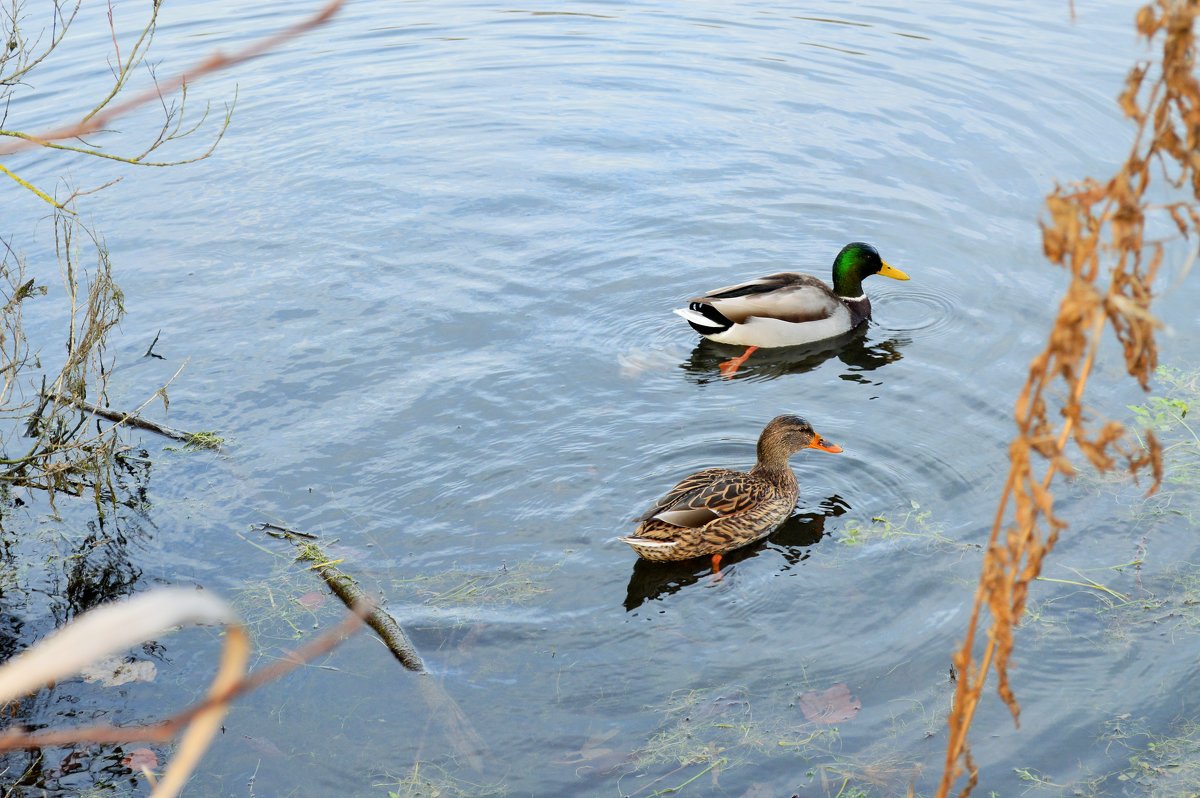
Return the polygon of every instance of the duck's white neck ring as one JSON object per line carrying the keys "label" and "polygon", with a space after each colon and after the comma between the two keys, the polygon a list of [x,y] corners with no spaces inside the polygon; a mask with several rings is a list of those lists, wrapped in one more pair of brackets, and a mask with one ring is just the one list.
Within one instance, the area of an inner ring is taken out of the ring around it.
{"label": "duck's white neck ring", "polygon": [[841,297],[844,301],[851,302],[857,302],[866,299],[865,293],[855,297]]}

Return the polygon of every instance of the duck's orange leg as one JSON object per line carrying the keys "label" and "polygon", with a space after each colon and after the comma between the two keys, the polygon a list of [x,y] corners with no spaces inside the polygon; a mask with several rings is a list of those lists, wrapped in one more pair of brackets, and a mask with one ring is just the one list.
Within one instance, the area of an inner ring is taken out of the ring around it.
{"label": "duck's orange leg", "polygon": [[722,579],[722,575],[720,571],[720,565],[723,555],[720,553],[713,554],[711,559],[713,572],[716,580],[719,581]]}
{"label": "duck's orange leg", "polygon": [[749,346],[742,355],[725,361],[719,364],[719,369],[724,378],[732,378],[739,368],[758,348],[757,346]]}

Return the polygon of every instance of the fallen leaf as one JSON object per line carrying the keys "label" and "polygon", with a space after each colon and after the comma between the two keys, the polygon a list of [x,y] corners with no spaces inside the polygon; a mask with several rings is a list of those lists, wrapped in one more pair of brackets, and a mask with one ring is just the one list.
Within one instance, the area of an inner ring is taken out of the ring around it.
{"label": "fallen leaf", "polygon": [[157,767],[158,763],[157,756],[153,750],[146,748],[139,748],[133,750],[121,760],[122,765],[134,771],[151,770]]}
{"label": "fallen leaf", "polygon": [[824,691],[819,692],[815,691],[804,693],[799,698],[800,707],[806,720],[814,723],[833,724],[853,719],[861,708],[861,701],[851,695],[849,687],[845,684],[839,683]]}
{"label": "fallen leaf", "polygon": [[110,657],[98,661],[80,671],[86,682],[93,683],[99,683],[107,687],[113,687],[136,681],[152,682],[156,678],[157,668],[153,662],[144,660],[137,660],[129,661],[124,658],[116,657]]}
{"label": "fallen leaf", "polygon": [[263,737],[254,737],[247,735],[243,735],[242,740],[247,746],[256,752],[275,757],[281,757],[285,756],[281,749],[268,739]]}
{"label": "fallen leaf", "polygon": [[311,591],[297,598],[296,601],[303,607],[310,610],[314,610],[322,606],[327,601],[327,594],[316,591]]}

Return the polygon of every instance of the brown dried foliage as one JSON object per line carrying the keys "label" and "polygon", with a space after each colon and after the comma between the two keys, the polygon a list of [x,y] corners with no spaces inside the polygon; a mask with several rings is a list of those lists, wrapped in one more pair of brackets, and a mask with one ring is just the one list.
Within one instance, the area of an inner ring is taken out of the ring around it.
{"label": "brown dried foliage", "polygon": [[[1152,433],[1146,432],[1146,447],[1130,444],[1121,423],[1094,421],[1083,404],[1085,387],[1106,327],[1111,327],[1122,348],[1127,372],[1146,390],[1157,361],[1155,334],[1158,323],[1151,313],[1152,283],[1164,257],[1163,242],[1145,239],[1147,216],[1163,213],[1185,238],[1200,228],[1200,86],[1194,74],[1196,63],[1195,20],[1200,13],[1200,0],[1155,0],[1136,14],[1137,31],[1151,44],[1161,43],[1161,61],[1137,64],[1130,72],[1118,100],[1122,110],[1138,127],[1126,161],[1106,183],[1090,179],[1054,190],[1047,198],[1048,219],[1041,224],[1046,258],[1070,271],[1072,277],[1043,351],[1031,362],[1028,377],[1015,405],[1016,435],[1010,446],[1010,470],[997,509],[966,638],[953,659],[959,673],[944,771],[936,796],[944,798],[965,771],[968,777],[959,795],[968,796],[977,783],[977,771],[965,739],[990,669],[995,668],[998,692],[1018,721],[1020,708],[1011,687],[1008,668],[1013,649],[1013,631],[1025,610],[1029,582],[1037,577],[1065,522],[1055,514],[1051,484],[1055,474],[1071,475],[1070,445],[1102,472],[1120,464],[1133,475],[1148,467],[1154,476],[1150,491],[1156,490],[1162,478],[1161,449]],[[1190,190],[1188,198],[1155,205],[1145,195],[1157,176],[1171,189]],[[973,657],[982,607],[993,619],[981,657]],[[1062,402],[1049,398],[1056,387],[1065,390]],[[1107,274],[1102,276],[1102,264],[1112,264]]]}

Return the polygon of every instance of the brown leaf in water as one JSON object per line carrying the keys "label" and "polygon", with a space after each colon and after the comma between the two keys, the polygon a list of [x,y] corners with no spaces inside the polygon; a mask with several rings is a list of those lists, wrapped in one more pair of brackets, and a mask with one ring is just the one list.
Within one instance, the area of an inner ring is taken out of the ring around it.
{"label": "brown leaf in water", "polygon": [[264,737],[254,737],[247,735],[243,735],[242,740],[248,747],[257,752],[269,756],[281,758],[285,756],[284,752],[275,744],[270,740]]}
{"label": "brown leaf in water", "polygon": [[814,723],[833,724],[853,719],[861,708],[861,701],[851,695],[849,687],[843,683],[839,683],[822,692],[813,691],[802,694],[799,698],[800,707],[806,720]]}
{"label": "brown leaf in water", "polygon": [[152,770],[158,766],[158,762],[157,757],[154,751],[148,748],[136,748],[120,760],[122,765],[134,771]]}
{"label": "brown leaf in water", "polygon": [[296,600],[304,609],[314,610],[322,606],[327,601],[327,594],[317,591],[311,591],[300,596]]}

